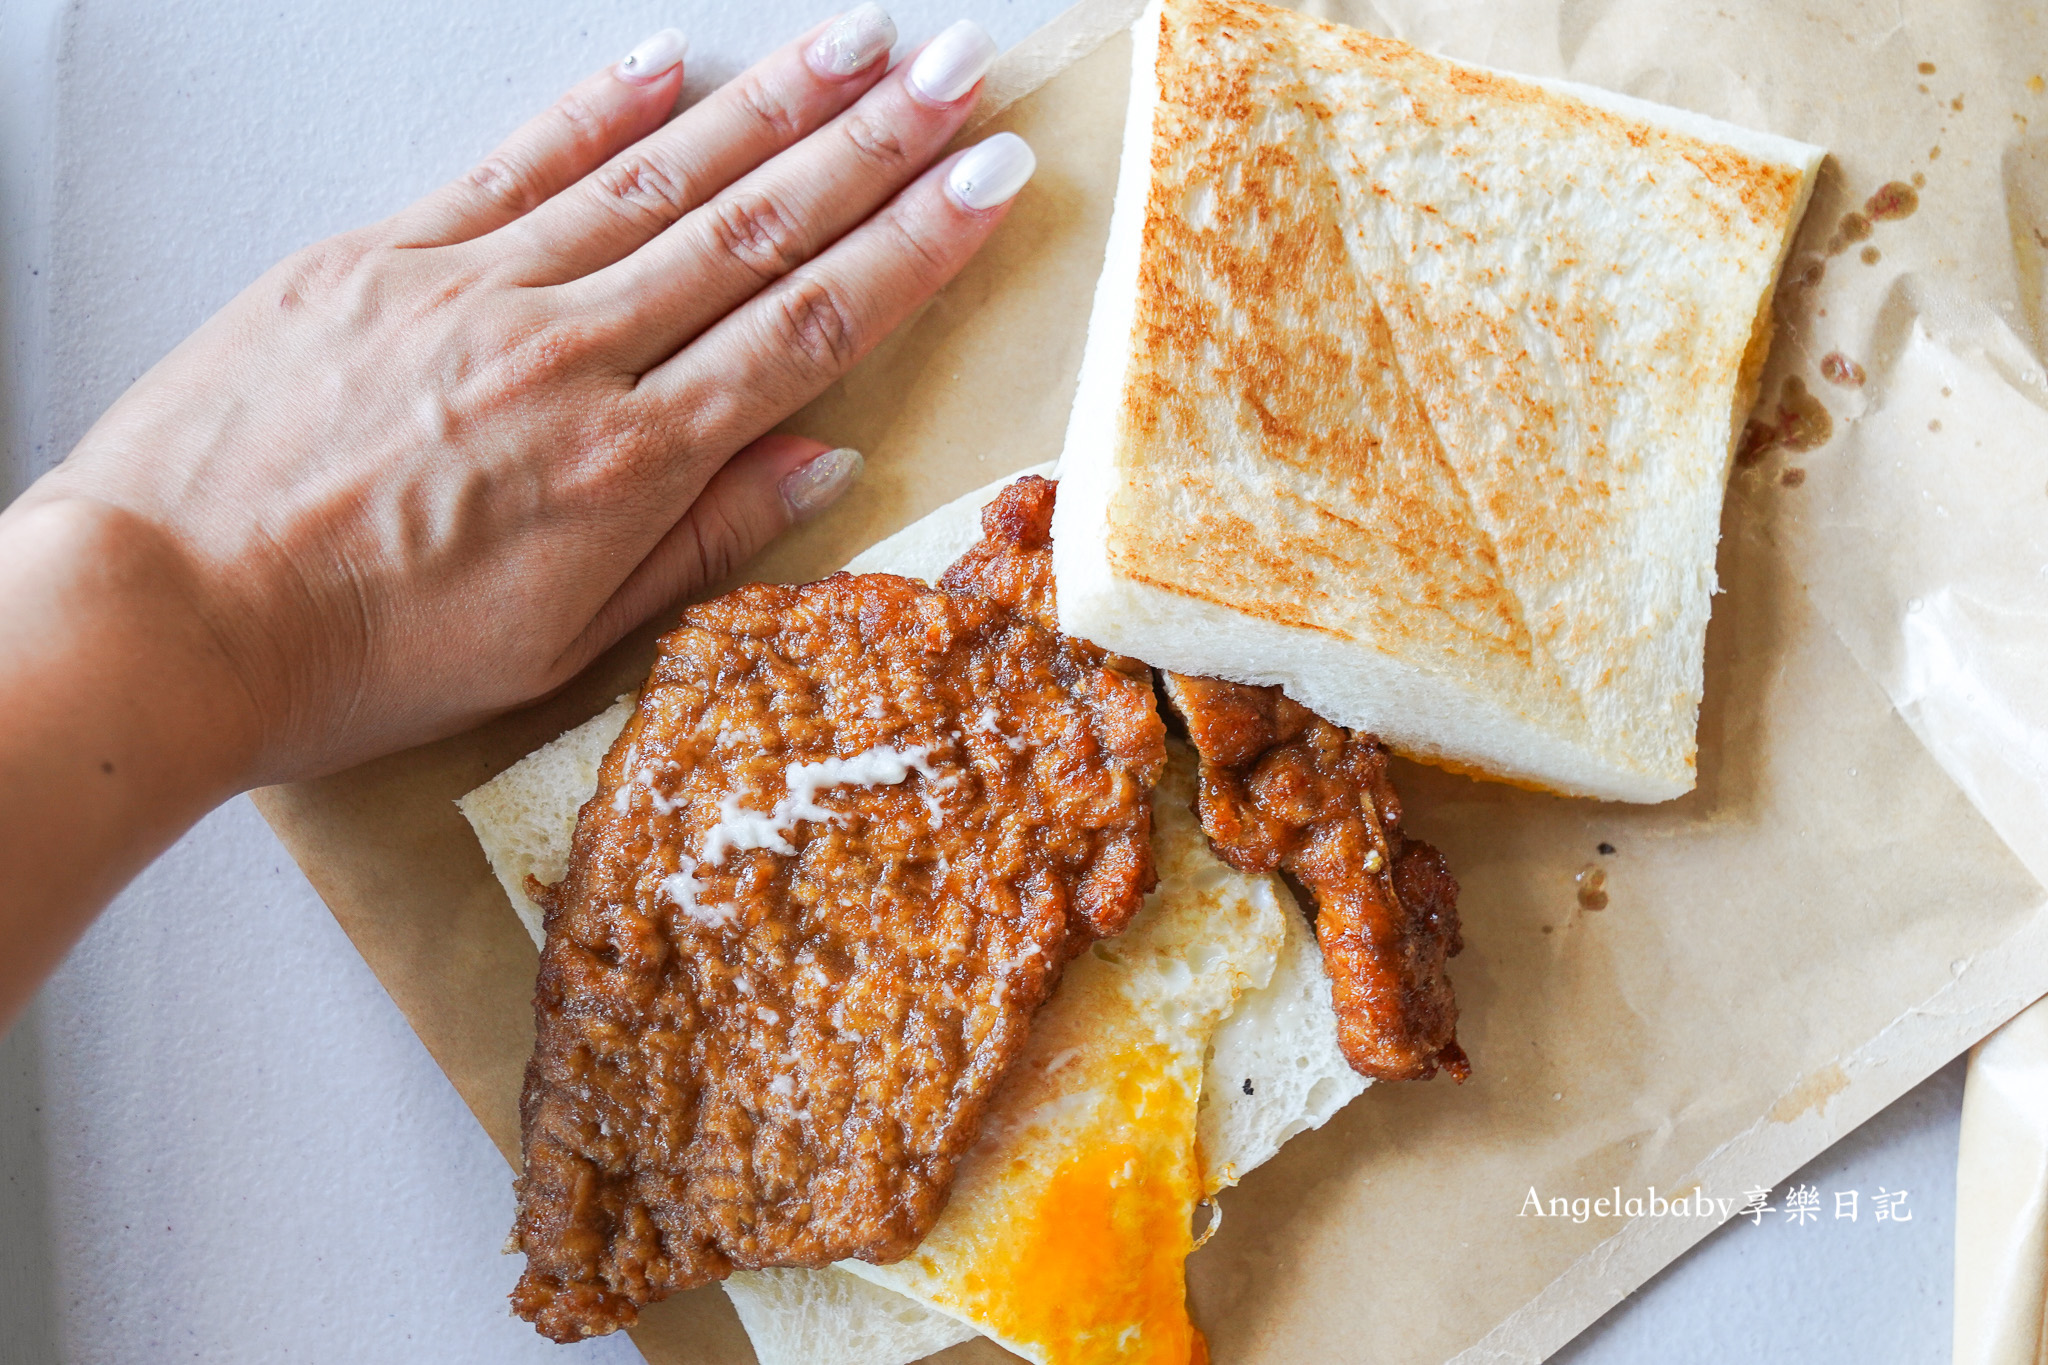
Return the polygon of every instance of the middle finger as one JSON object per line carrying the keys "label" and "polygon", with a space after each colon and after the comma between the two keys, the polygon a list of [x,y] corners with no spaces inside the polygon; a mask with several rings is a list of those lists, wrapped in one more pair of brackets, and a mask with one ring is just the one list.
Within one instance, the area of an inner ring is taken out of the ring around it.
{"label": "middle finger", "polygon": [[768,57],[574,185],[490,237],[513,254],[519,283],[544,286],[577,279],[623,258],[740,177],[829,121],[881,78],[896,35],[894,24],[878,4],[864,3]]}
{"label": "middle finger", "polygon": [[828,127],[771,160],[626,259],[569,287],[570,304],[611,320],[629,348],[619,361],[637,372],[652,368],[711,325],[858,225],[929,165],[964,123],[974,103],[973,91],[995,55],[995,44],[977,25],[963,20],[945,31]]}

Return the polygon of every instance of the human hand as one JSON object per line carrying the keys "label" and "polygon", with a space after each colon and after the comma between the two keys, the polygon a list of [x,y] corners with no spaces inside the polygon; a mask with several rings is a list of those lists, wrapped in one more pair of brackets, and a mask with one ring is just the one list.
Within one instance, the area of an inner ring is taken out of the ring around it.
{"label": "human hand", "polygon": [[994,46],[975,25],[957,24],[892,72],[885,69],[895,27],[867,3],[775,54],[669,122],[682,79],[680,34],[657,34],[619,65],[586,81],[467,175],[386,221],[307,248],[268,272],[141,379],[8,516],[70,519],[72,540],[136,559],[130,589],[154,594],[149,612],[205,642],[211,690],[234,728],[235,786],[311,775],[456,730],[555,688],[642,619],[722,577],[785,526],[822,508],[858,473],[859,457],[801,437],[761,435],[834,380],[963,265],[994,228],[1033,167],[1028,147],[1002,134],[935,168],[930,164],[965,121]]}

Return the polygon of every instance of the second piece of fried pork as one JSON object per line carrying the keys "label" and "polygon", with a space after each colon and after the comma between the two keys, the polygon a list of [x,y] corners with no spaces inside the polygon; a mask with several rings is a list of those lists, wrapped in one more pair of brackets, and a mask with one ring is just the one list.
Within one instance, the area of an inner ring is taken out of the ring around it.
{"label": "second piece of fried pork", "polygon": [[[1403,833],[1399,803],[1387,775],[1387,752],[1376,738],[1336,726],[1272,688],[1167,673],[1167,695],[1184,720],[1202,761],[1198,815],[1217,855],[1242,871],[1290,873],[1310,892],[1346,1060],[1362,1075],[1381,1080],[1426,1079],[1443,1069],[1462,1081],[1470,1066],[1455,1037],[1456,1006],[1444,962],[1462,948],[1456,904],[1458,886],[1438,850]],[[1050,534],[1057,484],[1028,475],[1005,488],[982,512],[983,539],[960,557],[939,582],[948,591],[984,596],[1058,629]],[[1146,665],[1081,643],[1114,670],[1139,677]]]}

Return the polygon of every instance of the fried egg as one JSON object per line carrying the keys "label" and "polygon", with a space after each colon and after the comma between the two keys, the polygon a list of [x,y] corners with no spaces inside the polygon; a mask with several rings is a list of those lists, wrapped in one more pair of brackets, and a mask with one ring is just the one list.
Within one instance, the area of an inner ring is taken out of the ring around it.
{"label": "fried egg", "polygon": [[842,1261],[840,1268],[966,1322],[1022,1357],[1048,1365],[1089,1362],[1187,1363],[1207,1356],[1185,1304],[1184,1261],[1193,1248],[1193,1216],[1208,1187],[1196,1145],[1204,1062],[1212,1036],[1246,990],[1267,982],[1286,938],[1286,907],[1270,878],[1241,875],[1214,859],[1191,811],[1196,769],[1192,752],[1173,744],[1155,805],[1154,847],[1161,883],[1123,935],[1096,943],[1070,966],[1056,994],[1035,1019],[1028,1049],[991,1106],[981,1139],[962,1162],[948,1209],[914,1253],[891,1266]]}

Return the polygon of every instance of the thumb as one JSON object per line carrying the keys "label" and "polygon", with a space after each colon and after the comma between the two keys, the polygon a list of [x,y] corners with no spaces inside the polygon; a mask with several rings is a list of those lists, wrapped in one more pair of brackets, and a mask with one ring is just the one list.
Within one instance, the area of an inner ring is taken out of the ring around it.
{"label": "thumb", "polygon": [[686,512],[645,557],[594,618],[570,653],[587,661],[643,621],[683,597],[723,580],[784,529],[822,513],[859,479],[865,462],[858,451],[794,435],[773,434],[760,438],[734,455],[709,481]]}

